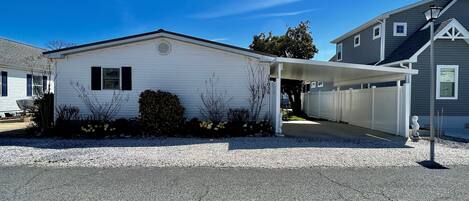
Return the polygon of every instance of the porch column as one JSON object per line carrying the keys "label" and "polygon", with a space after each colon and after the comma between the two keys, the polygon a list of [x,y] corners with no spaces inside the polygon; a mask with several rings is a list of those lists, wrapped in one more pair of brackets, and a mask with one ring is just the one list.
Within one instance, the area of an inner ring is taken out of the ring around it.
{"label": "porch column", "polygon": [[411,108],[411,97],[412,79],[412,75],[408,74],[407,76],[406,74],[406,83],[404,84],[405,96],[405,112],[404,116],[405,120],[405,137],[409,137],[410,133],[410,128]]}
{"label": "porch column", "polygon": [[275,131],[277,135],[282,135],[282,122],[281,103],[281,73],[283,69],[283,63],[279,63],[277,66],[277,70],[276,87],[276,98],[275,105],[276,103],[275,110],[275,118],[276,116],[275,123],[276,121],[275,128],[276,126]]}

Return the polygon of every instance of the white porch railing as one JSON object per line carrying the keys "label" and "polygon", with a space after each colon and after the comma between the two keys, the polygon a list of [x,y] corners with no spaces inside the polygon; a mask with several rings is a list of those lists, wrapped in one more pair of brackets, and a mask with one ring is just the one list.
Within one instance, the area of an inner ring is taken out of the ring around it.
{"label": "white porch railing", "polygon": [[404,86],[364,89],[353,90],[353,89],[346,90],[319,92],[313,92],[304,94],[304,100],[303,104],[304,112],[309,116],[326,119],[334,121],[340,121],[349,123],[349,124],[371,129],[385,132],[403,136],[408,136],[409,130],[409,123],[408,119],[410,115],[410,85],[404,83]]}

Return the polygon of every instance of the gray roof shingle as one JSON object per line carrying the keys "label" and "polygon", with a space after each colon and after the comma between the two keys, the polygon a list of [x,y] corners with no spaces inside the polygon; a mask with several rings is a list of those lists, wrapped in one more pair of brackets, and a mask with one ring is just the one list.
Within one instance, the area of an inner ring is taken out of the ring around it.
{"label": "gray roof shingle", "polygon": [[7,39],[0,38],[0,65],[12,66],[16,67],[36,69],[42,69],[48,65],[48,60],[41,53],[46,50],[39,48],[35,47]]}

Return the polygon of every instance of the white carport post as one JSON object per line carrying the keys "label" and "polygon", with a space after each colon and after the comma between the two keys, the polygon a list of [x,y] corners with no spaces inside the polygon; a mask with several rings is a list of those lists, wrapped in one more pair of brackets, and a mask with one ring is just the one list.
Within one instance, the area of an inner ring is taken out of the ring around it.
{"label": "white carport post", "polygon": [[277,66],[276,88],[275,111],[275,123],[275,129],[276,135],[282,136],[282,122],[281,103],[281,79],[283,67],[283,63],[279,63]]}

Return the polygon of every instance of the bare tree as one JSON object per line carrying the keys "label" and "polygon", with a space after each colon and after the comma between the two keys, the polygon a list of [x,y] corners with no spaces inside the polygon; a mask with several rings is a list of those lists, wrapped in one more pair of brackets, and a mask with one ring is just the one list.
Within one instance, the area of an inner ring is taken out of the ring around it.
{"label": "bare tree", "polygon": [[55,40],[53,41],[48,41],[50,42],[46,43],[46,47],[50,50],[56,50],[71,47],[76,46],[77,44],[60,40]]}
{"label": "bare tree", "polygon": [[248,76],[248,82],[249,98],[248,96],[249,109],[251,121],[258,121],[261,112],[264,106],[265,99],[270,90],[270,85],[269,80],[270,72],[267,72],[267,68],[261,65],[263,64],[258,64],[255,66],[250,62],[247,68]]}
{"label": "bare tree", "polygon": [[226,90],[220,91],[216,86],[219,80],[216,76],[214,72],[209,79],[205,81],[205,91],[201,93],[200,97],[201,97],[202,104],[200,107],[200,111],[203,117],[213,122],[220,122],[224,120],[226,116],[229,105],[229,103],[232,99],[228,95]]}
{"label": "bare tree", "polygon": [[109,121],[113,119],[121,109],[123,103],[128,101],[129,98],[128,95],[124,97],[124,94],[121,93],[121,91],[114,91],[112,97],[110,101],[100,101],[99,97],[90,90],[78,82],[70,82],[72,86],[78,94],[78,96],[89,110],[91,113],[90,117],[92,120]]}

